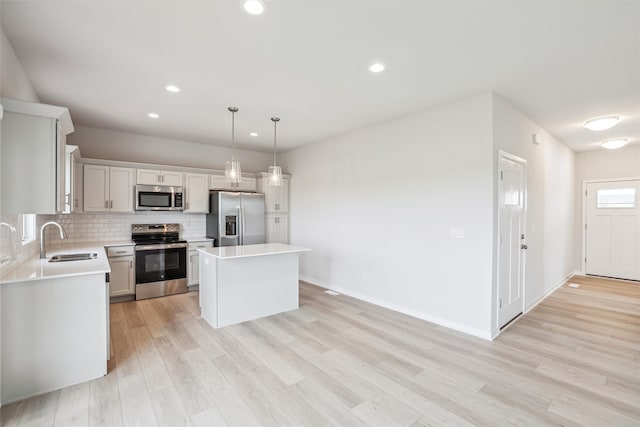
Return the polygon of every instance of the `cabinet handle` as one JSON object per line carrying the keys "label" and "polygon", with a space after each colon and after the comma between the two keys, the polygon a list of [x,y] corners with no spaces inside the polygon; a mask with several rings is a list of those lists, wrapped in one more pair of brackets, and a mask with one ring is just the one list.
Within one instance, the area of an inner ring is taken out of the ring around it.
{"label": "cabinet handle", "polygon": [[109,201],[107,200],[105,200],[105,208],[109,208]]}
{"label": "cabinet handle", "polygon": [[128,251],[122,250],[116,251],[117,254],[123,254],[127,252]]}
{"label": "cabinet handle", "polygon": [[164,175],[161,175],[161,182],[164,183]]}
{"label": "cabinet handle", "polygon": [[113,208],[113,202],[111,199],[110,204],[110,208]]}

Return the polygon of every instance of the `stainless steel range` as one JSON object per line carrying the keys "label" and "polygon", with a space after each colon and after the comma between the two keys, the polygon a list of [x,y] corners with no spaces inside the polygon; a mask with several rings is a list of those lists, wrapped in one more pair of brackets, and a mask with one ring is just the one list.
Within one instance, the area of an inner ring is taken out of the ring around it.
{"label": "stainless steel range", "polygon": [[132,239],[135,243],[136,275],[136,300],[144,299],[187,292],[187,241],[180,240],[179,233],[180,224],[132,224]]}

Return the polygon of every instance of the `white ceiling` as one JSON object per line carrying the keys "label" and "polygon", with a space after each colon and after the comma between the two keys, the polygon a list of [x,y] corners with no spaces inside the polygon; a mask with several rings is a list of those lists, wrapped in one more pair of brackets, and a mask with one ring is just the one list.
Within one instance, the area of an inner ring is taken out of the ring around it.
{"label": "white ceiling", "polygon": [[[194,1],[1,1],[0,6],[1,24],[42,102],[69,107],[75,124],[228,146],[230,139],[230,116],[227,106],[237,106],[236,141],[244,147],[266,151],[271,150],[273,127],[270,116],[279,115],[278,147],[289,149],[482,92],[496,91],[575,151],[594,149],[602,139],[625,136],[637,143],[640,139],[640,1],[378,1],[350,0],[266,1],[269,11],[263,16],[249,16],[242,9],[240,0]],[[585,119],[606,114],[619,114],[624,120],[610,131],[594,132],[581,128]],[[388,68],[380,74],[371,74],[367,68],[373,61],[382,61]],[[178,85],[183,91],[174,95],[163,90],[166,84]],[[160,120],[148,119],[147,112],[158,112]],[[259,132],[259,137],[249,137],[251,131]]]}

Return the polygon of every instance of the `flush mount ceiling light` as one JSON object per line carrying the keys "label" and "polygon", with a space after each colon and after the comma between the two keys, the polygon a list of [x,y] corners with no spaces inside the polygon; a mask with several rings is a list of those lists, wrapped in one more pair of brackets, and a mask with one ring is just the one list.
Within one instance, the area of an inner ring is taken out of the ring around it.
{"label": "flush mount ceiling light", "polygon": [[587,120],[583,125],[586,128],[595,131],[599,131],[608,129],[616,125],[619,120],[619,116],[607,116],[605,117],[600,117]]}
{"label": "flush mount ceiling light", "polygon": [[604,141],[600,143],[601,146],[606,149],[610,149],[611,150],[620,148],[624,146],[629,142],[626,138],[616,138],[618,139],[613,139]]}
{"label": "flush mount ceiling light", "polygon": [[241,169],[239,161],[236,161],[234,156],[235,134],[235,113],[238,112],[238,108],[234,107],[228,107],[228,109],[232,114],[232,141],[231,148],[232,158],[230,161],[226,161],[225,166],[225,178],[226,182],[233,184],[239,184],[242,178],[241,173]]}
{"label": "flush mount ceiling light", "polygon": [[268,185],[273,186],[282,186],[282,172],[281,167],[276,165],[276,136],[277,124],[281,119],[277,117],[272,117],[271,120],[274,124],[274,136],[273,151],[274,161],[273,166],[269,166],[268,173],[269,174]]}
{"label": "flush mount ceiling light", "polygon": [[156,113],[148,113],[148,117],[154,119],[158,119],[159,117],[160,116]]}
{"label": "flush mount ceiling light", "polygon": [[373,72],[374,73],[378,73],[384,70],[385,68],[385,66],[383,64],[379,63],[374,63],[369,67],[369,71]]}
{"label": "flush mount ceiling light", "polygon": [[254,132],[251,132],[249,135],[253,137],[259,136],[258,135],[258,133]]}
{"label": "flush mount ceiling light", "polygon": [[260,0],[248,0],[243,3],[243,7],[246,12],[253,15],[258,15],[263,14],[266,10],[266,6],[264,2]]}
{"label": "flush mount ceiling light", "polygon": [[177,93],[181,91],[182,90],[178,87],[174,85],[169,85],[165,86],[165,88],[166,90],[173,93]]}

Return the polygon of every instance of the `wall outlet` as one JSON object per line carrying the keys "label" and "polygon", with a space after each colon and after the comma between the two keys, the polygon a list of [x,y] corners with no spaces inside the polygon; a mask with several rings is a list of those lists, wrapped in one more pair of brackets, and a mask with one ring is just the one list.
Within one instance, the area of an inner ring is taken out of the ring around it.
{"label": "wall outlet", "polygon": [[451,227],[450,230],[450,238],[455,239],[464,239],[465,235],[465,231],[463,227]]}

